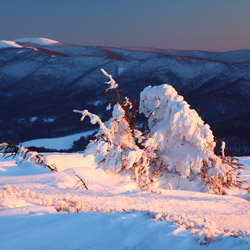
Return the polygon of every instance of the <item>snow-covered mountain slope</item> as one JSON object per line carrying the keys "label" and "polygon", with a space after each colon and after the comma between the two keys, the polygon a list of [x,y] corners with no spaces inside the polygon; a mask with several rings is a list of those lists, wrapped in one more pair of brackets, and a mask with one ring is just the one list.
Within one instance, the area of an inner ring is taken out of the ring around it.
{"label": "snow-covered mountain slope", "polygon": [[24,47],[18,44],[14,41],[2,40],[0,40],[0,49],[3,48],[13,48],[11,47],[16,48],[21,48]]}
{"label": "snow-covered mountain slope", "polygon": [[18,38],[20,39],[16,39],[15,42],[24,43],[31,43],[39,45],[52,45],[60,43],[60,42],[46,38]]}
{"label": "snow-covered mountain slope", "polygon": [[[174,249],[231,249],[247,250],[250,246],[250,196],[244,196],[245,199],[235,196],[223,196],[191,191],[170,190],[158,189],[159,193],[154,193],[138,190],[135,182],[126,175],[108,174],[101,169],[97,169],[95,163],[89,158],[84,158],[82,154],[48,154],[47,157],[50,163],[55,163],[60,172],[53,173],[41,167],[25,161],[18,165],[10,158],[4,159],[0,154],[0,222],[2,226],[0,230],[1,239],[0,244],[0,249],[9,250],[60,249],[64,250],[81,249],[163,249],[167,248]],[[88,190],[74,188],[78,180],[71,168],[79,175],[84,178],[88,186]],[[246,165],[240,176],[250,183],[249,172],[250,166]],[[244,157],[242,163],[249,163],[249,157]]]}
{"label": "snow-covered mountain slope", "polygon": [[[81,124],[76,115],[72,114],[72,109],[87,109],[92,112],[100,114],[104,120],[111,115],[106,111],[107,102],[105,92],[106,87],[104,83],[106,79],[99,70],[103,68],[114,77],[123,91],[121,94],[138,99],[140,91],[149,85],[159,85],[165,83],[172,85],[188,102],[192,108],[197,110],[205,122],[210,125],[215,135],[226,140],[229,152],[235,151],[239,154],[245,154],[250,153],[250,124],[249,120],[250,98],[250,51],[235,51],[223,53],[196,51],[180,51],[138,48],[118,48],[91,46],[68,45],[61,42],[50,45],[39,45],[42,41],[36,43],[30,42],[19,43],[23,47],[18,49],[6,48],[0,48],[0,104],[2,108],[0,112],[0,121],[1,125],[0,138],[17,142],[27,141],[38,138],[59,137],[92,129],[88,122]],[[37,121],[32,121],[31,117],[38,117]],[[54,120],[50,122],[46,122],[51,116]]]}
{"label": "snow-covered mountain slope", "polygon": [[218,59],[223,61],[234,62],[250,62],[250,50],[235,50],[237,51],[232,51],[221,53],[216,54],[210,57],[210,58],[215,60]]}
{"label": "snow-covered mountain slope", "polygon": [[171,50],[161,49],[134,47],[124,47],[124,49],[126,49],[134,51],[138,51],[151,52],[168,55],[177,56],[183,56],[191,58],[205,59],[217,61],[232,62],[238,63],[243,62],[250,62],[250,50],[239,50],[224,52],[213,52],[205,51],[185,50]]}

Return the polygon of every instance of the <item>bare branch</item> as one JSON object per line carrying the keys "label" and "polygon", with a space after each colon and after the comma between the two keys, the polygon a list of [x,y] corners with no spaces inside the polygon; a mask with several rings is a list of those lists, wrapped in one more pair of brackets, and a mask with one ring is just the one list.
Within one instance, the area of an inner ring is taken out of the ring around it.
{"label": "bare branch", "polygon": [[82,177],[77,173],[76,172],[73,168],[72,170],[74,174],[78,179],[78,181],[73,188],[75,189],[76,188],[84,189],[88,190],[88,189],[85,179]]}

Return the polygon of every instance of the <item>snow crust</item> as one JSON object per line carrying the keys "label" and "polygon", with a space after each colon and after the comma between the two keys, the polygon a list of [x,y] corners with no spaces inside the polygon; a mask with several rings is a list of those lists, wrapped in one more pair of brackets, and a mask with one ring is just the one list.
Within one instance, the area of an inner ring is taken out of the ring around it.
{"label": "snow crust", "polygon": [[13,48],[21,48],[24,47],[18,44],[14,41],[2,40],[0,40],[0,49],[3,48],[10,48],[8,47]]}

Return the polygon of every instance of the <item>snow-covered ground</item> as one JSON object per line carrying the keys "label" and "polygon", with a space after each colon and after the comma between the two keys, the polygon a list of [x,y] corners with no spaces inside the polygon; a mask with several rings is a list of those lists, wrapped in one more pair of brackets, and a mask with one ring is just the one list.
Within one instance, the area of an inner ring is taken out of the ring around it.
{"label": "snow-covered ground", "polygon": [[[4,159],[1,154],[0,159],[0,246],[0,250],[26,250],[49,249],[71,250],[96,249],[226,249],[250,249],[250,196],[239,197],[233,196],[223,196],[204,193],[187,191],[158,189],[156,193],[139,190],[133,180],[128,175],[108,174],[103,170],[97,168],[93,158],[86,158],[81,154],[55,154],[46,154],[49,163],[55,163],[59,171],[55,173],[41,167],[25,161],[18,165],[13,158]],[[241,178],[250,182],[250,157],[243,157],[240,162],[247,164],[241,174]],[[78,180],[72,169],[85,180],[88,190],[76,187]]]}

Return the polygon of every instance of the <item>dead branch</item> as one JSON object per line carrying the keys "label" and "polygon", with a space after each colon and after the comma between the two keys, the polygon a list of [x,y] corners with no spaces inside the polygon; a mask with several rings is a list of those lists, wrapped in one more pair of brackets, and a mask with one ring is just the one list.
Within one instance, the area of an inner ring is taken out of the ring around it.
{"label": "dead branch", "polygon": [[89,190],[86,183],[85,179],[82,177],[77,173],[76,172],[73,168],[72,170],[74,174],[78,179],[78,181],[73,188],[74,189],[84,189]]}

